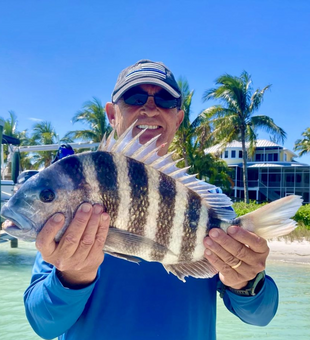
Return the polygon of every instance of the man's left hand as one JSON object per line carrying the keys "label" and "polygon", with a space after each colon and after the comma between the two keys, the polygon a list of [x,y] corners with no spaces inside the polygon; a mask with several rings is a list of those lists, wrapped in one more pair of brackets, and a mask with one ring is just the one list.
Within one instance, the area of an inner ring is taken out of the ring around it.
{"label": "man's left hand", "polygon": [[246,286],[249,281],[256,277],[257,274],[265,269],[266,260],[269,253],[269,248],[266,240],[252,233],[237,226],[232,226],[228,228],[227,233],[220,229],[212,229],[204,240],[204,244],[206,248],[205,253],[206,258],[219,272],[219,277],[224,285],[237,289],[241,289]]}

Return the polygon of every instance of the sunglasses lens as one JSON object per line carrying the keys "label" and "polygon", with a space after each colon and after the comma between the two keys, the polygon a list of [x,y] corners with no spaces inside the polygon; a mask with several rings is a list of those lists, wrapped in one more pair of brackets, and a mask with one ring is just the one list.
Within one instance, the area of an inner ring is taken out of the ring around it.
{"label": "sunglasses lens", "polygon": [[126,104],[130,105],[134,105],[141,106],[145,104],[147,102],[148,96],[147,94],[139,93],[126,93],[123,95],[123,99]]}
{"label": "sunglasses lens", "polygon": [[174,98],[171,94],[164,90],[161,91],[153,96],[145,92],[140,92],[137,88],[133,88],[124,93],[123,98],[124,102],[129,105],[139,106],[143,106],[147,101],[149,96],[153,97],[156,105],[161,108],[168,109],[170,109],[175,108],[180,106],[180,99],[178,99]]}
{"label": "sunglasses lens", "polygon": [[164,99],[158,96],[154,96],[154,99],[157,106],[163,108],[167,109],[171,109],[177,107],[177,99],[173,98],[168,100],[169,99]]}

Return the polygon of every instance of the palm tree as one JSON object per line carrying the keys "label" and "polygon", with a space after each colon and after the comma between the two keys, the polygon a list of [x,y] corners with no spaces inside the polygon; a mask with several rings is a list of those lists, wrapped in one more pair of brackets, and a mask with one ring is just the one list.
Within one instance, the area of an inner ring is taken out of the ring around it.
{"label": "palm tree", "polygon": [[188,149],[190,146],[194,131],[194,127],[190,122],[190,116],[192,99],[194,92],[189,90],[189,83],[183,78],[179,78],[178,83],[179,87],[182,93],[183,102],[182,105],[182,109],[184,112],[184,118],[179,128],[176,133],[173,141],[170,146],[169,150],[174,150],[179,157],[184,159],[184,163],[186,167],[189,165],[189,160]]}
{"label": "palm tree", "polygon": [[[9,118],[5,120],[3,129],[3,133],[8,136],[18,138],[17,133],[16,126],[17,128],[17,119],[16,114],[12,111],[8,111],[10,116]],[[3,154],[4,160],[6,163],[9,153],[9,146],[8,144],[4,144],[3,149]]]}
{"label": "palm tree", "polygon": [[299,154],[298,154],[300,157],[310,152],[310,128],[306,128],[306,130],[302,133],[303,139],[300,139],[296,140],[294,148],[295,151],[299,151]]}
{"label": "palm tree", "polygon": [[[33,128],[33,132],[31,138],[31,144],[40,144],[44,145],[51,144],[55,144],[57,140],[57,135],[55,130],[52,126],[50,122],[45,121],[35,124]],[[32,157],[33,161],[33,166],[36,170],[42,166],[46,167],[50,165],[53,158],[53,154],[52,151],[37,151]]]}
{"label": "palm tree", "polygon": [[113,130],[110,126],[106,117],[105,110],[100,101],[100,100],[94,97],[92,101],[88,101],[83,105],[83,109],[78,111],[72,118],[72,123],[81,122],[89,126],[89,129],[72,131],[68,132],[65,136],[70,138],[96,142],[100,142],[105,134],[110,132]]}
{"label": "palm tree", "polygon": [[[31,160],[32,156],[27,153],[23,152],[21,152],[19,156],[19,161],[20,171],[28,170],[33,169],[33,166]],[[21,132],[16,132],[16,139],[17,137],[20,141],[20,145],[25,146],[30,145],[31,143],[27,133],[27,130],[25,130]]]}
{"label": "palm tree", "polygon": [[181,90],[183,99],[182,108],[184,112],[184,119],[175,135],[174,139],[169,149],[175,151],[175,157],[184,159],[178,164],[181,166],[191,166],[189,173],[195,173],[199,179],[206,180],[211,183],[222,187],[224,190],[229,187],[229,170],[225,162],[216,158],[213,155],[204,155],[204,149],[212,144],[212,140],[211,127],[208,119],[203,115],[198,115],[191,124],[190,120],[191,106],[194,90],[190,91],[188,82],[184,79],[180,77],[178,84]]}
{"label": "palm tree", "polygon": [[225,74],[216,79],[216,83],[217,87],[206,90],[203,95],[203,100],[206,101],[212,99],[218,99],[226,106],[218,105],[212,106],[204,111],[205,116],[213,119],[214,129],[213,133],[217,140],[221,141],[222,145],[225,145],[233,140],[241,140],[243,155],[243,169],[244,195],[245,203],[249,202],[247,175],[247,161],[246,142],[250,143],[249,151],[252,152],[254,151],[257,138],[257,129],[261,128],[283,142],[286,137],[285,131],[276,125],[271,117],[260,115],[252,115],[258,110],[262,103],[265,92],[272,86],[268,85],[261,90],[257,89],[253,94],[252,81],[251,76],[244,70],[239,77]]}
{"label": "palm tree", "polygon": [[[9,118],[5,120],[3,132],[5,135],[19,139],[20,143],[20,145],[29,145],[30,143],[29,138],[27,134],[27,130],[26,130],[19,132],[17,129],[18,122],[16,114],[12,111],[8,111],[10,116]],[[19,163],[21,172],[22,171],[26,169],[30,169],[31,167],[30,157],[27,157],[24,153],[20,153],[20,159]],[[3,151],[4,161],[8,161],[7,160],[9,153],[9,145],[4,143],[3,147]],[[10,172],[12,170],[9,170],[9,174]]]}

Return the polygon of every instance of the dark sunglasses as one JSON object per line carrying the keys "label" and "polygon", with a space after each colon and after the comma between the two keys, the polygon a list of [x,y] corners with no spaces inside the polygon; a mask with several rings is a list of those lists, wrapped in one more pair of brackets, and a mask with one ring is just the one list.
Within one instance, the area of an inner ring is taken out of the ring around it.
{"label": "dark sunglasses", "polygon": [[138,88],[133,88],[124,93],[122,97],[125,103],[129,105],[140,106],[144,106],[148,99],[148,97],[153,97],[156,105],[161,108],[166,109],[180,108],[181,104],[181,99],[179,98],[175,98],[165,90],[161,90],[161,91],[153,95],[150,95],[146,92]]}

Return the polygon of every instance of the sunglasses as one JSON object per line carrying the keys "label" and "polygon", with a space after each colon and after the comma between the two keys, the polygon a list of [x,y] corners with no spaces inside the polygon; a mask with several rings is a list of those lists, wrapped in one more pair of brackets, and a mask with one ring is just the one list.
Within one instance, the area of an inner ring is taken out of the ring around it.
{"label": "sunglasses", "polygon": [[148,99],[148,97],[153,97],[156,105],[157,106],[161,108],[166,109],[180,108],[181,104],[181,99],[179,98],[174,98],[171,94],[164,90],[162,90],[157,93],[153,95],[150,95],[146,92],[138,88],[132,88],[123,94],[122,98],[126,104],[131,105],[137,106],[141,106],[145,105]]}

